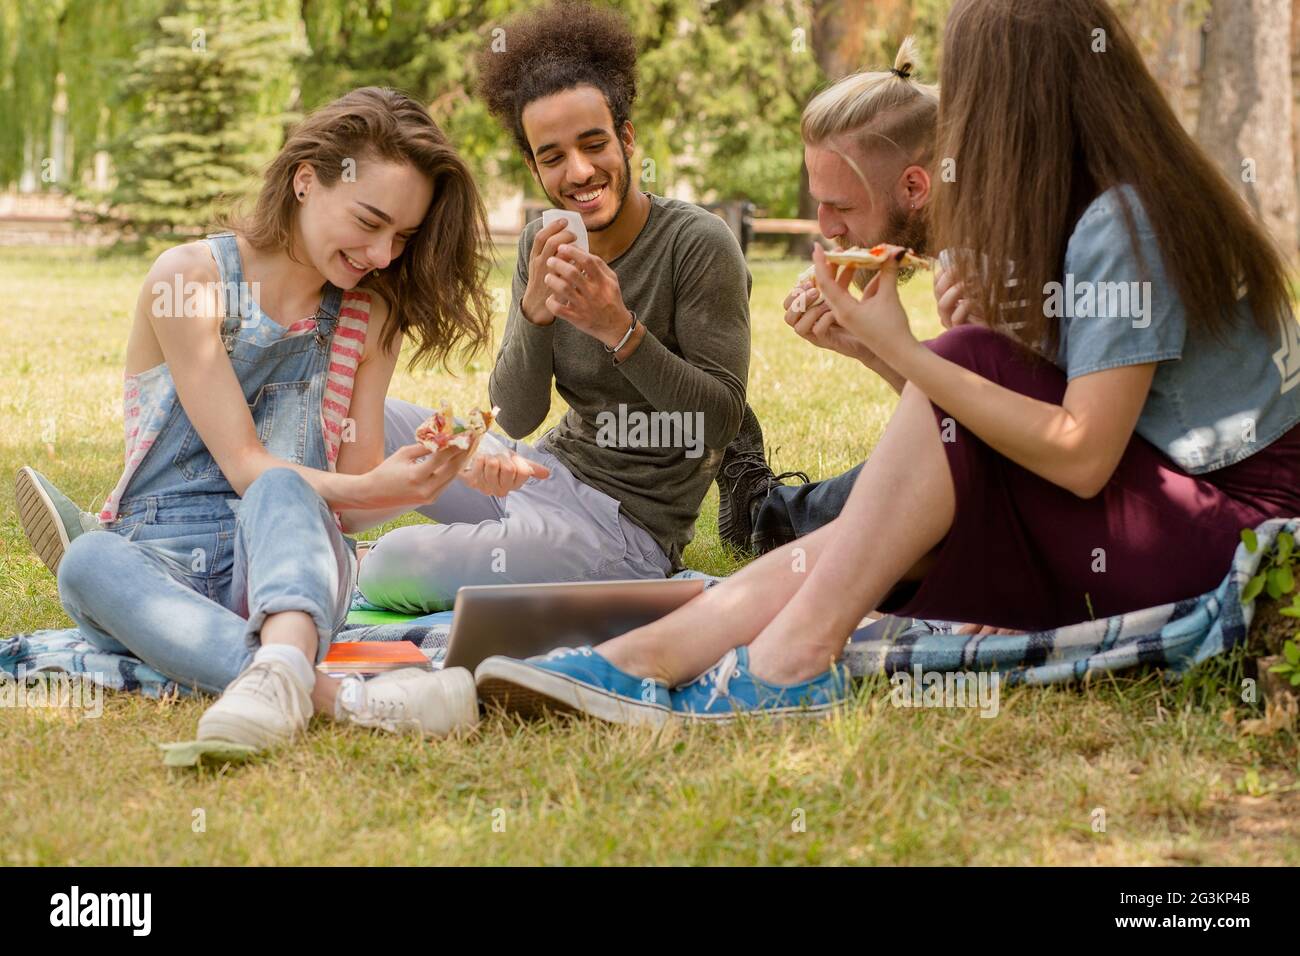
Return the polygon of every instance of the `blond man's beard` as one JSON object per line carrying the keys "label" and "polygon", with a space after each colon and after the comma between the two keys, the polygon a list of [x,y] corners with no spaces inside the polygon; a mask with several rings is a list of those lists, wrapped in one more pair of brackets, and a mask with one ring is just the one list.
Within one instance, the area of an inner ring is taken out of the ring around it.
{"label": "blond man's beard", "polygon": [[[888,214],[885,235],[878,240],[867,245],[882,243],[908,248],[923,255],[927,253],[927,227],[923,211],[907,210],[900,205],[891,201],[891,206]],[[875,275],[875,271],[863,270],[856,270],[852,284],[861,290]],[[907,282],[914,273],[915,269],[901,269],[899,273],[899,282]]]}

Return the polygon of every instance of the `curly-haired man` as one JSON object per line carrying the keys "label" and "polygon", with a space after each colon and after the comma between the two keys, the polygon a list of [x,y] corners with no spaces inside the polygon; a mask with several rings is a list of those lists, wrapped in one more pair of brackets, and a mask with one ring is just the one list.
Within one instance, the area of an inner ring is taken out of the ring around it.
{"label": "curly-haired man", "polygon": [[[569,407],[564,417],[533,446],[517,441],[515,453],[549,469],[550,478],[528,481],[504,499],[457,484],[421,512],[442,523],[403,527],[381,538],[360,567],[360,588],[369,601],[402,610],[419,611],[448,606],[460,585],[492,583],[662,577],[682,567],[682,551],[692,537],[700,506],[726,448],[742,426],[750,346],[748,299],[751,281],[740,247],[722,220],[697,206],[631,188],[635,135],[630,113],[636,94],[636,46],[625,20],[610,11],[582,3],[558,2],[508,19],[499,42],[479,55],[479,93],[515,139],[531,172],[554,206],[580,214],[590,246],[585,252],[567,223],[529,223],[521,237],[505,336],[490,379],[490,395],[504,431],[521,439],[549,416],[552,382]],[[391,447],[406,444],[429,410],[390,398],[385,427]]]}

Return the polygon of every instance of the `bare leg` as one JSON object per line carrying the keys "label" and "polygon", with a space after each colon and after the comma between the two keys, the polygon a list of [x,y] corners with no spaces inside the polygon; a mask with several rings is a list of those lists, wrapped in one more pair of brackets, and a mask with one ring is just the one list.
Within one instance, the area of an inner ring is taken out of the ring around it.
{"label": "bare leg", "polygon": [[314,712],[325,716],[334,719],[335,715],[335,703],[339,687],[339,680],[335,678],[318,673],[311,697]]}
{"label": "bare leg", "polygon": [[715,586],[666,617],[601,644],[598,651],[613,664],[631,675],[654,677],[673,687],[702,673],[730,649],[751,642],[803,584],[829,538],[834,534],[835,521],[812,533],[760,557],[726,581]]}
{"label": "bare leg", "polygon": [[731,648],[751,643],[751,667],[757,676],[775,683],[794,683],[821,673],[839,653],[856,623],[886,596],[893,585],[918,571],[951,525],[955,504],[951,477],[929,400],[909,385],[879,444],[866,463],[839,518],[817,531],[766,555],[669,616],[600,645],[600,653],[629,674],[652,677],[674,686],[699,675]]}
{"label": "bare leg", "polygon": [[918,561],[931,552],[947,534],[955,515],[955,492],[931,404],[921,391],[908,385],[895,414],[852,491],[836,524],[843,528],[826,547],[804,585],[750,644],[750,667],[755,676],[775,684],[795,684],[820,674],[839,656],[852,629],[865,613],[875,607]]}

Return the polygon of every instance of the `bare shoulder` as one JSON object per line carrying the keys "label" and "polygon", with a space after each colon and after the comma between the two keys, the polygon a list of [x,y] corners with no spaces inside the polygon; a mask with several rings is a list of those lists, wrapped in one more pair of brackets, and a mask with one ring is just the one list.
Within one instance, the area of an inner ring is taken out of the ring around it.
{"label": "bare shoulder", "polygon": [[219,268],[207,244],[199,240],[168,248],[155,259],[146,278],[146,287],[151,287],[154,282],[172,282],[178,279],[182,282],[218,282],[220,278]]}
{"label": "bare shoulder", "polygon": [[[220,275],[217,265],[205,243],[193,242],[169,248],[161,253],[151,266],[141,286],[127,344],[126,371],[131,374],[166,362],[165,342],[171,348],[189,348],[207,336],[214,336],[219,325],[221,313],[220,297],[217,293]],[[169,321],[181,317],[200,320],[183,322]]]}
{"label": "bare shoulder", "polygon": [[207,245],[202,242],[191,242],[169,248],[160,254],[149,269],[141,288],[136,311],[147,318],[178,317],[217,319],[221,316],[220,271]]}

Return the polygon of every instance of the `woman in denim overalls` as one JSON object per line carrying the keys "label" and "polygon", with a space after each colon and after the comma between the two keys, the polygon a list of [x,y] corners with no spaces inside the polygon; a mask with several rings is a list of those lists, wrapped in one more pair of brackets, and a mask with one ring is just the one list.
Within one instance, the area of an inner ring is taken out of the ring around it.
{"label": "woman in denim overalls", "polygon": [[[414,333],[418,357],[442,357],[460,340],[474,347],[485,341],[491,310],[485,290],[487,235],[484,210],[468,171],[421,105],[394,91],[369,88],[354,91],[306,118],[270,166],[255,211],[229,231],[160,255],[144,285],[128,347],[126,386],[128,469],[99,517],[109,533],[86,533],[72,540],[57,572],[62,603],[89,641],[107,650],[133,654],[183,685],[223,696],[200,719],[198,736],[265,748],[301,732],[314,710],[366,726],[441,734],[478,720],[473,678],[465,671],[401,670],[365,683],[318,677],[314,668],[345,621],[355,578],[355,547],[345,535],[434,498],[461,471],[473,452],[450,447],[432,455],[415,443],[383,459],[383,401],[405,330]],[[531,476],[522,462],[513,487]]]}

